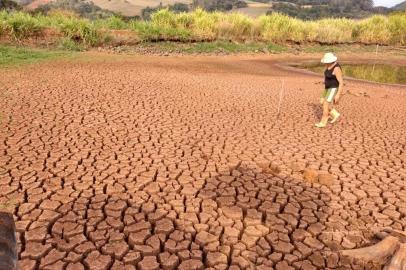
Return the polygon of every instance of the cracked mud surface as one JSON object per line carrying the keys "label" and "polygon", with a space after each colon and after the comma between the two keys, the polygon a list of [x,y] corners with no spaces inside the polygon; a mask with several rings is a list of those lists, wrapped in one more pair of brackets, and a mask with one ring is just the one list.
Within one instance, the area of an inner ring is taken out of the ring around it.
{"label": "cracked mud surface", "polygon": [[[374,85],[361,82],[346,81],[346,89],[352,93],[344,96],[338,108],[344,116],[338,123],[323,130],[313,128],[321,114],[318,103],[322,78],[280,69],[272,65],[272,60],[246,57],[156,57],[132,56],[89,61],[50,63],[1,72],[2,89],[0,135],[0,203],[13,211],[18,233],[20,265],[22,269],[339,269],[371,269],[378,266],[359,265],[339,257],[337,250],[366,246],[374,242],[373,233],[383,227],[406,231],[406,127],[406,88]],[[333,176],[332,185],[310,184],[302,179],[305,167]],[[285,86],[280,116],[276,116],[281,79]],[[276,174],[262,170],[264,164],[278,167],[282,173]]]}

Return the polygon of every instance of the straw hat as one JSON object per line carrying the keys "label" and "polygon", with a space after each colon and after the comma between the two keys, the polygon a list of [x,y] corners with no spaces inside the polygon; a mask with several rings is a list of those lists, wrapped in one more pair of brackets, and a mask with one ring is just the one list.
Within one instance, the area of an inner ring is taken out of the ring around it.
{"label": "straw hat", "polygon": [[321,58],[321,63],[326,64],[328,64],[336,62],[338,58],[332,53],[326,53],[322,59]]}

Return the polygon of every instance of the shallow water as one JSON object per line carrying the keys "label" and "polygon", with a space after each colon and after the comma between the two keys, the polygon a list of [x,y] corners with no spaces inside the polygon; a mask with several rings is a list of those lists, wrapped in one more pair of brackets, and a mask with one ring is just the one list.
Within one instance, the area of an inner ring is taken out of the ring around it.
{"label": "shallow water", "polygon": [[[354,78],[382,83],[397,84],[406,84],[406,66],[401,66],[382,64],[341,64],[345,76]],[[306,63],[299,65],[295,65],[295,67],[304,68],[310,70],[314,72],[324,74],[325,66],[318,63]]]}

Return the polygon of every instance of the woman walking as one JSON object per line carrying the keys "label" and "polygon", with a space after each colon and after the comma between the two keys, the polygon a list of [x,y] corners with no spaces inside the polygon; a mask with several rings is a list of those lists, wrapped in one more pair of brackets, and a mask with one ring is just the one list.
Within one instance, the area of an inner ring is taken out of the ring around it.
{"label": "woman walking", "polygon": [[[323,114],[320,122],[315,125],[319,128],[325,128],[331,115],[331,119],[330,123],[334,123],[340,118],[340,113],[334,108],[334,104],[338,104],[342,92],[343,84],[343,76],[341,67],[337,61],[337,57],[332,53],[326,53],[320,61],[327,67],[324,73],[325,77],[325,89],[322,94],[320,101],[323,107]],[[329,110],[331,106],[331,111]]]}

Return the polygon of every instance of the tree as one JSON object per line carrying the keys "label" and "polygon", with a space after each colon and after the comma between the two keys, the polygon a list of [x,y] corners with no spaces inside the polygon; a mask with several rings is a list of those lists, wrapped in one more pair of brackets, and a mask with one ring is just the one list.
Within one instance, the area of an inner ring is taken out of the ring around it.
{"label": "tree", "polygon": [[360,6],[361,9],[364,10],[372,10],[374,8],[374,4],[373,0],[359,0]]}

